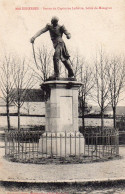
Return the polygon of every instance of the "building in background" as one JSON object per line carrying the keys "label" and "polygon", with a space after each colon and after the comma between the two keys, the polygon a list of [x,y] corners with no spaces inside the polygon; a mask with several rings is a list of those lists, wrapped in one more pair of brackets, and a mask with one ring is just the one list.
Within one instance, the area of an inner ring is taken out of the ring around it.
{"label": "building in background", "polygon": [[[42,90],[40,89],[29,89],[25,92],[27,92],[25,96],[24,102],[21,108],[21,114],[32,115],[45,115],[45,108],[44,95]],[[0,114],[2,113],[6,113],[6,104],[2,98],[0,98]],[[14,104],[13,102],[10,106],[10,113],[12,113],[16,114],[17,112],[17,108]]]}

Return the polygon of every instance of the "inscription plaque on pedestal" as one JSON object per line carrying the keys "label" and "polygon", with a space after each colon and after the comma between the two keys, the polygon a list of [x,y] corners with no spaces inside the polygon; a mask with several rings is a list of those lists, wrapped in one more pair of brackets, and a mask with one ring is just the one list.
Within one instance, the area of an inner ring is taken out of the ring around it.
{"label": "inscription plaque on pedestal", "polygon": [[60,99],[60,120],[62,125],[72,125],[73,123],[73,101],[72,96],[61,96]]}

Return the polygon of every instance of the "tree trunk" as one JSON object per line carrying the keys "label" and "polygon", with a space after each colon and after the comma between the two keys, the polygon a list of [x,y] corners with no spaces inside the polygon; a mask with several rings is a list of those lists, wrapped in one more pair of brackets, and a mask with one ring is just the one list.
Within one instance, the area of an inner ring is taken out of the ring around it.
{"label": "tree trunk", "polygon": [[[82,112],[82,128],[83,128],[83,133],[85,131],[85,119],[84,119],[84,110],[83,110],[83,112]],[[83,108],[84,109],[84,108]]]}
{"label": "tree trunk", "polygon": [[7,102],[6,106],[7,112],[7,119],[8,131],[10,130],[10,121],[9,108],[9,104]]}
{"label": "tree trunk", "polygon": [[[18,103],[18,132],[20,132],[20,103]],[[20,144],[19,133],[18,136],[18,155],[20,152]]]}
{"label": "tree trunk", "polygon": [[115,129],[116,127],[116,107],[114,105],[113,110],[113,123]]}
{"label": "tree trunk", "polygon": [[104,129],[104,111],[105,110],[101,109],[101,126],[102,132]]}
{"label": "tree trunk", "polygon": [[83,99],[82,100],[82,123],[83,133],[85,130],[85,118],[84,120],[85,112],[85,103]]}
{"label": "tree trunk", "polygon": [[20,104],[18,104],[18,131],[20,131]]}
{"label": "tree trunk", "polygon": [[30,105],[28,101],[27,104],[28,116],[30,113]]}

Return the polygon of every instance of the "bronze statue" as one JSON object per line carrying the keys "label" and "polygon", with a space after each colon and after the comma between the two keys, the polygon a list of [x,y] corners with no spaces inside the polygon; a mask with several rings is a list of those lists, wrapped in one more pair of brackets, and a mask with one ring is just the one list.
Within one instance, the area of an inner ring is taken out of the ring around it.
{"label": "bronze statue", "polygon": [[51,24],[48,24],[42,29],[34,35],[31,39],[31,43],[34,43],[35,39],[42,34],[48,31],[49,31],[51,39],[52,40],[55,51],[53,58],[54,66],[54,77],[57,78],[59,77],[59,60],[61,60],[65,66],[68,71],[68,77],[70,78],[74,77],[74,74],[70,64],[69,61],[70,56],[68,52],[65,44],[62,38],[64,32],[65,36],[66,34],[67,39],[69,39],[71,38],[71,34],[67,31],[64,25],[60,26],[58,23],[59,19],[57,17],[53,17],[51,20]]}

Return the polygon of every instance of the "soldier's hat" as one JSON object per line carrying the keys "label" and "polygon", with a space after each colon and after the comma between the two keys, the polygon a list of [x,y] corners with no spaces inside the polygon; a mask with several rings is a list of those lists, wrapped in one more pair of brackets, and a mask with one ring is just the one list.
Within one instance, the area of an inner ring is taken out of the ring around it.
{"label": "soldier's hat", "polygon": [[53,16],[51,20],[51,23],[55,22],[54,21],[58,22],[59,20],[59,18],[55,16]]}

